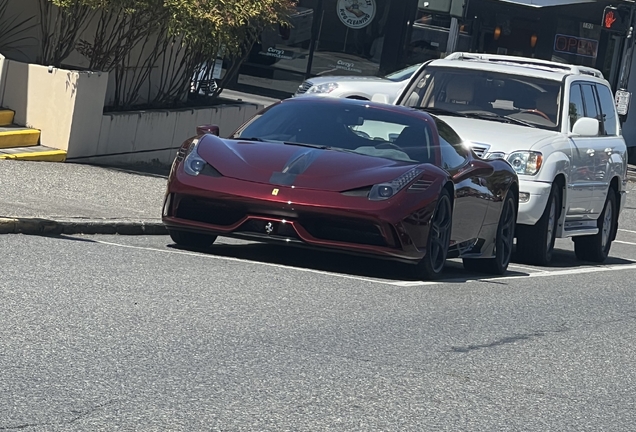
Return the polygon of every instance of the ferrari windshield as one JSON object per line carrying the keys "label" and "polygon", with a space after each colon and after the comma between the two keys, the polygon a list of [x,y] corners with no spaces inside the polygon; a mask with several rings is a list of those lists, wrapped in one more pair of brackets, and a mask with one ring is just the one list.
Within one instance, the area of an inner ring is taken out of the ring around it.
{"label": "ferrari windshield", "polygon": [[439,112],[443,110],[458,113],[485,120],[498,120],[507,119],[518,124],[525,124],[529,126],[558,131],[560,115],[561,82],[547,79],[477,70],[471,69],[427,67],[425,74],[414,86],[402,101],[404,105],[435,109]]}
{"label": "ferrari windshield", "polygon": [[361,102],[290,101],[274,105],[248,123],[230,138],[239,139],[278,142],[285,144],[309,145],[333,150],[346,151],[372,156],[413,163],[425,163],[434,161],[433,137],[432,132],[426,121],[419,117],[402,114],[387,109],[371,106]]}

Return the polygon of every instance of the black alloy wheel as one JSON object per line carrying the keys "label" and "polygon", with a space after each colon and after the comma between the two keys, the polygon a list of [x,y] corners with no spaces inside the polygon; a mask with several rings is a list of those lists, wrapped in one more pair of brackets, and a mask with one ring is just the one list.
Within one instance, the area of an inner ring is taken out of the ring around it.
{"label": "black alloy wheel", "polygon": [[596,235],[576,237],[574,238],[575,250],[575,254],[579,260],[597,263],[602,263],[607,259],[617,227],[617,206],[616,193],[611,187],[608,191],[604,209],[597,221],[597,226],[599,231]]}
{"label": "black alloy wheel", "polygon": [[513,192],[508,191],[502,204],[502,208],[495,241],[495,253],[493,258],[481,259],[463,259],[463,265],[466,270],[497,275],[502,275],[506,272],[511,260],[513,249],[517,216],[517,201]]}
{"label": "black alloy wheel", "polygon": [[441,274],[445,265],[450,243],[452,226],[452,207],[449,192],[445,189],[443,189],[438,199],[435,211],[432,218],[427,242],[426,255],[418,264],[418,275],[424,279],[435,279]]}

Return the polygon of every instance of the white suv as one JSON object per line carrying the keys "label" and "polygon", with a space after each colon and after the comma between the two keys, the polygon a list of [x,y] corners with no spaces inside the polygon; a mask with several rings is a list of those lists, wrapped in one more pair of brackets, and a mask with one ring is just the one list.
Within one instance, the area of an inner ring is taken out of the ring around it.
{"label": "white suv", "polygon": [[520,57],[466,53],[455,53],[445,58],[429,62],[420,67],[394,103],[424,109],[439,116],[456,130],[477,155],[483,158],[505,158],[518,173],[520,182],[519,210],[516,231],[518,256],[527,263],[546,265],[551,261],[555,238],[573,238],[577,257],[584,261],[604,262],[617,233],[618,217],[624,206],[627,177],[627,152],[610,86],[600,71],[590,68]]}

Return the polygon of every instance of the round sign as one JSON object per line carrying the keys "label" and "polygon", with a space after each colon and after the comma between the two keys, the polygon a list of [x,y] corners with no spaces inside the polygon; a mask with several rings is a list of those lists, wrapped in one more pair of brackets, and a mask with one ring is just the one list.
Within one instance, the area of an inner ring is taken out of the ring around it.
{"label": "round sign", "polygon": [[338,10],[338,15],[341,21],[348,27],[355,29],[360,29],[365,27],[371,23],[375,16],[376,10],[376,5],[375,0],[338,0],[337,6]]}

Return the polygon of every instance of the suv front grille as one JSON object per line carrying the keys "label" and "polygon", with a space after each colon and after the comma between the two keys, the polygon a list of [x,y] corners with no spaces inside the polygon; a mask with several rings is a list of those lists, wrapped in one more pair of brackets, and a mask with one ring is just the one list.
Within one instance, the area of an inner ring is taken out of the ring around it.
{"label": "suv front grille", "polygon": [[309,81],[304,81],[299,87],[296,93],[297,94],[303,94],[307,92],[313,85],[313,83]]}
{"label": "suv front grille", "polygon": [[486,153],[489,149],[490,147],[489,145],[481,144],[472,144],[470,145],[474,152],[478,157],[483,158]]}

